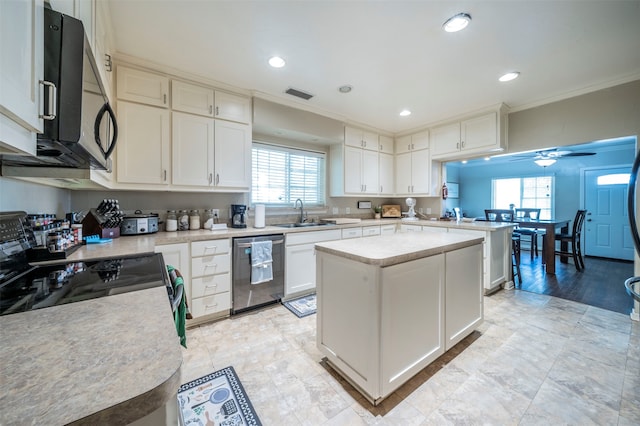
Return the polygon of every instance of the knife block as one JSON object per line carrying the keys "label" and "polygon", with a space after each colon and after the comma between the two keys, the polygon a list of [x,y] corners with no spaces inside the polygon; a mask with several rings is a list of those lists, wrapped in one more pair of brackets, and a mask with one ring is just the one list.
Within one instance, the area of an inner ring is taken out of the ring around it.
{"label": "knife block", "polygon": [[85,237],[92,235],[98,235],[102,238],[116,238],[120,236],[120,227],[114,228],[102,227],[105,220],[100,214],[95,211],[95,209],[91,209],[85,217],[82,222],[83,228],[83,233]]}

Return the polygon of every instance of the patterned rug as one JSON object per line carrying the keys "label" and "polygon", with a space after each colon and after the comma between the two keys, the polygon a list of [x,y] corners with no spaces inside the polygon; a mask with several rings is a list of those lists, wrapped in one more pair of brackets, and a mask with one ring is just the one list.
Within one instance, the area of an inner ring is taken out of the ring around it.
{"label": "patterned rug", "polygon": [[253,425],[258,426],[262,425],[233,368],[230,366],[180,386],[178,393],[178,399],[184,425],[205,426],[211,425],[222,426],[248,426]]}
{"label": "patterned rug", "polygon": [[282,303],[286,307],[297,316],[300,318],[316,313],[316,293],[309,295],[305,296]]}

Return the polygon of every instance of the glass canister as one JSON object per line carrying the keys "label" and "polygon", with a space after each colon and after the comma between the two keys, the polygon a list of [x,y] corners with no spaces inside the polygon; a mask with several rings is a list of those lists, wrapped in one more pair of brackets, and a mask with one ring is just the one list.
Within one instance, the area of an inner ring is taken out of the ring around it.
{"label": "glass canister", "polygon": [[178,230],[180,231],[189,230],[189,216],[187,210],[179,210],[177,219],[178,221]]}
{"label": "glass canister", "polygon": [[195,209],[190,211],[189,218],[189,229],[196,230],[196,229],[200,229],[200,219],[199,210]]}
{"label": "glass canister", "polygon": [[215,219],[212,209],[205,209],[204,218],[204,223],[203,228],[206,229],[212,229],[214,223],[215,223],[214,219]]}
{"label": "glass canister", "polygon": [[165,227],[165,231],[172,232],[177,231],[178,229],[178,222],[176,212],[175,210],[168,210],[167,213]]}

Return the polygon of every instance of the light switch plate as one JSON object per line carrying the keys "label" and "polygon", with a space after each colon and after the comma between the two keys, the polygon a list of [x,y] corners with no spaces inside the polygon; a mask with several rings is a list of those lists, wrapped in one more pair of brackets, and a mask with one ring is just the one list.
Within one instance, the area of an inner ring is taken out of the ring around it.
{"label": "light switch plate", "polygon": [[350,214],[350,208],[348,207],[345,208],[345,213],[348,214]]}
{"label": "light switch plate", "polygon": [[337,207],[333,207],[332,210],[332,214],[339,214],[339,208]]}

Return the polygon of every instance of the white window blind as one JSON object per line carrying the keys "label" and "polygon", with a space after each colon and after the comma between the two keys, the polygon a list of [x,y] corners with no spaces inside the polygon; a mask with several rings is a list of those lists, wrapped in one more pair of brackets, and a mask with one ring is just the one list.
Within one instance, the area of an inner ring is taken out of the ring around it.
{"label": "white window blind", "polygon": [[325,206],[325,154],[292,148],[258,143],[254,143],[252,150],[252,204],[259,203],[274,206],[289,206],[294,203],[296,199],[300,198],[306,206]]}

